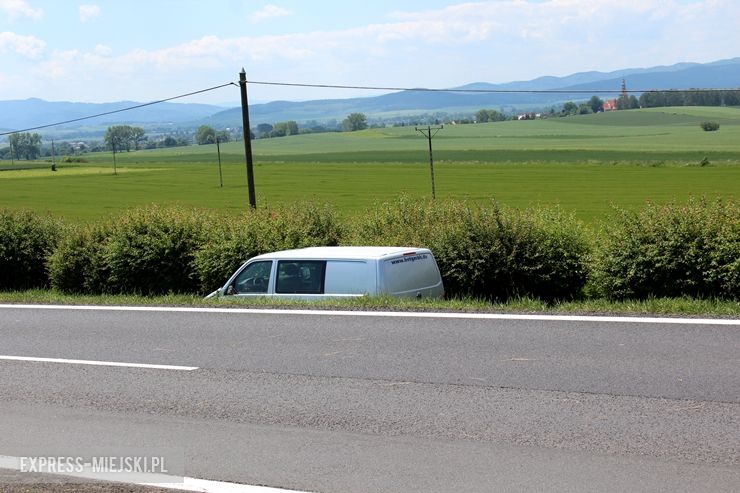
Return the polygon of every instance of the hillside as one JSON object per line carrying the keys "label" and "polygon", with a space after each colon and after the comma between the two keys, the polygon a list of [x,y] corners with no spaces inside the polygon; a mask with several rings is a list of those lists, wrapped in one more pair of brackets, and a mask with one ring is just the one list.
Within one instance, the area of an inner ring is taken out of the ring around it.
{"label": "hillside", "polygon": [[[291,119],[297,121],[335,119],[342,119],[350,112],[359,111],[371,116],[388,116],[396,113],[469,112],[484,108],[518,107],[523,109],[528,107],[554,105],[570,100],[586,100],[590,95],[579,93],[536,94],[429,92],[403,91],[374,97],[347,99],[321,100],[298,102],[279,101],[251,106],[250,111],[251,121],[256,124],[264,122],[270,123]],[[529,81],[514,82],[505,84],[473,83],[455,89],[496,90],[556,90],[591,91],[595,94],[600,90],[619,91],[623,78],[630,90],[709,88],[740,88],[740,57],[708,64],[695,64],[683,63],[668,67],[657,67],[650,69],[628,69],[608,73],[586,72],[563,77],[543,77]],[[234,125],[240,115],[238,108],[221,112],[203,121],[218,125]]]}
{"label": "hillside", "polygon": [[[124,101],[108,103],[55,102],[34,98],[23,100],[0,101],[0,128],[24,128],[80,118],[96,114],[112,112],[141,104],[140,102]],[[91,121],[98,125],[126,123],[132,124],[151,123],[183,123],[207,117],[222,110],[222,107],[202,104],[161,103],[156,105],[148,106],[129,111],[102,116]],[[89,121],[78,125],[91,125]]]}
{"label": "hillside", "polygon": [[[740,57],[705,64],[687,63],[658,67],[625,69],[612,72],[583,72],[561,77],[546,76],[527,81],[517,81],[504,84],[477,82],[456,88],[462,90],[560,90],[587,91],[583,93],[482,93],[402,91],[371,97],[304,101],[300,102],[277,101],[249,106],[252,125],[289,120],[301,122],[312,120],[324,121],[332,119],[341,120],[350,112],[362,112],[371,117],[379,117],[440,112],[449,113],[470,113],[482,108],[490,108],[511,110],[556,105],[568,100],[583,100],[599,90],[618,91],[624,78],[629,90],[708,88],[740,88]],[[148,126],[194,128],[201,124],[208,124],[220,128],[241,125],[241,108],[224,109],[213,105],[177,103],[163,103],[130,111],[112,114],[54,129],[57,138],[72,138],[76,135],[100,134],[108,124],[134,124]],[[101,104],[45,101],[36,98],[26,100],[0,101],[0,128],[5,130],[26,128],[119,110],[139,103],[128,101]]]}
{"label": "hillside", "polygon": [[[613,206],[640,207],[648,200],[655,202],[685,201],[690,196],[723,197],[737,200],[740,190],[740,108],[673,107],[612,112],[549,119],[446,126],[434,138],[434,164],[437,196],[488,204],[493,196],[502,204],[518,207],[557,204],[583,220],[598,223],[614,217]],[[108,216],[112,212],[151,204],[189,206],[240,214],[248,207],[243,142],[230,142],[220,146],[224,187],[220,187],[219,154],[215,144],[117,153],[117,176],[113,175],[112,153],[87,153],[83,164],[59,162],[57,172],[51,172],[48,161],[38,162],[40,169],[25,169],[29,163],[2,162],[7,171],[0,171],[0,207],[30,209],[77,221],[85,221]],[[426,197],[431,193],[427,141],[411,127],[384,127],[355,132],[308,134],[257,140],[253,144],[258,208],[306,200],[330,204],[343,213],[360,211],[399,196]],[[721,122],[720,131],[704,133],[698,123],[707,120]]]}

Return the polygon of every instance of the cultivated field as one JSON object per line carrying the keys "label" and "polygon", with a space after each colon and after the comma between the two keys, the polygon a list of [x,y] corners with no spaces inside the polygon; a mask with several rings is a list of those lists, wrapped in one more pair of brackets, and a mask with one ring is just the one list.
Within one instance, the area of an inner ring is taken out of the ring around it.
{"label": "cultivated field", "polygon": [[[704,108],[684,107],[628,111],[536,121],[515,121],[487,124],[447,126],[434,137],[434,150],[437,197],[485,201],[495,198],[501,203],[517,207],[536,205],[559,205],[591,224],[609,220],[612,205],[637,209],[648,200],[659,202],[684,201],[691,195],[740,198],[740,108]],[[0,208],[25,208],[46,212],[73,221],[87,221],[141,205],[156,203],[202,207],[238,213],[248,206],[242,142],[221,145],[224,188],[220,188],[216,146],[198,146],[117,154],[117,173],[114,177],[111,153],[83,155],[88,163],[60,164],[58,172],[42,169],[0,171]],[[340,212],[349,214],[402,194],[421,197],[431,196],[427,141],[410,126],[349,133],[304,135],[253,142],[258,207],[302,200],[331,203]],[[706,119],[722,124],[718,132],[703,132],[698,124]],[[3,161],[0,168],[10,168],[10,162]]]}

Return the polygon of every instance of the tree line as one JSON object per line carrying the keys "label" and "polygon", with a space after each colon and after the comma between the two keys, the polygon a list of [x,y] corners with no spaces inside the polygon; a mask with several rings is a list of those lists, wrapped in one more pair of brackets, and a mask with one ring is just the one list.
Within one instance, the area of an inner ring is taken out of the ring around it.
{"label": "tree line", "polygon": [[261,123],[256,126],[252,133],[252,138],[275,138],[306,133],[318,133],[344,131],[349,132],[357,131],[366,129],[370,127],[366,114],[359,112],[349,114],[340,124],[335,120],[322,124],[315,121],[310,121],[301,126],[294,120],[279,122],[273,124],[267,123]]}
{"label": "tree line", "polygon": [[[633,95],[622,94],[616,99],[616,109],[620,110],[640,108],[675,106],[740,106],[740,89],[711,91],[693,90],[650,91],[644,93],[638,98]],[[249,132],[251,138],[274,138],[300,134],[344,131],[351,132],[370,128],[367,117],[364,113],[356,112],[350,114],[340,122],[333,120],[322,123],[314,121],[307,122],[301,126],[293,119],[273,124],[261,123]],[[127,151],[145,148],[187,146],[193,142],[193,136],[176,136],[168,135],[156,141],[149,141],[144,128],[127,125],[116,125],[108,128],[105,133],[103,149],[97,145],[85,147],[90,150],[103,150]],[[9,146],[0,150],[0,159],[35,160],[44,154],[41,136],[37,133],[20,132],[9,135]],[[605,101],[595,95],[588,100],[578,103],[571,101],[566,102],[559,110],[552,108],[546,116],[552,117],[596,113],[604,110]],[[202,125],[195,131],[194,142],[200,145],[229,142],[232,138],[228,130],[217,130],[207,125]],[[471,117],[455,119],[457,123],[480,123],[504,121],[511,117],[507,114],[491,109],[480,109]],[[60,142],[60,154],[67,153],[72,149],[69,143]],[[435,118],[435,124],[441,123],[439,118]],[[51,154],[47,148],[46,155]]]}
{"label": "tree line", "polygon": [[8,154],[13,158],[17,160],[23,158],[27,160],[33,160],[38,158],[40,154],[41,140],[41,136],[37,133],[22,132],[9,135],[9,145]]}
{"label": "tree line", "polygon": [[740,105],[740,90],[726,90],[712,91],[686,90],[684,91],[656,91],[646,92],[641,95],[639,99],[639,105],[644,108],[674,106],[736,106]]}

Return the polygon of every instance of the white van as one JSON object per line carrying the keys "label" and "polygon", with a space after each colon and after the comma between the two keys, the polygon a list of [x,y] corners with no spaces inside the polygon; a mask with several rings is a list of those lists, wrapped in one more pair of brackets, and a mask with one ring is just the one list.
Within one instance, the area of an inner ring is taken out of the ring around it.
{"label": "white van", "polygon": [[443,297],[444,289],[439,270],[431,251],[427,249],[403,247],[315,247],[282,251],[260,255],[249,260],[236,271],[223,287],[212,293],[207,297],[230,295],[241,296],[270,296],[297,299],[316,299],[385,294],[396,297]]}

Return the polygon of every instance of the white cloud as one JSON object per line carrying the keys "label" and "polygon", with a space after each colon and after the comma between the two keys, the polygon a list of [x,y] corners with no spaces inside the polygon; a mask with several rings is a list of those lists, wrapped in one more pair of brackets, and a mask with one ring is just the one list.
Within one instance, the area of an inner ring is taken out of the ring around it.
{"label": "white cloud", "polygon": [[288,16],[293,14],[293,12],[282,7],[276,6],[277,5],[268,4],[261,9],[252,13],[249,17],[250,20],[255,23],[263,21],[269,19],[279,17],[283,17]]}
{"label": "white cloud", "polygon": [[112,52],[111,48],[109,46],[102,44],[97,44],[94,50],[94,54],[95,54],[102,57],[109,56]]}
{"label": "white cloud", "polygon": [[36,20],[40,19],[43,15],[43,10],[40,8],[34,8],[30,6],[26,0],[0,0],[0,10],[12,19],[16,19],[26,17]]}
{"label": "white cloud", "polygon": [[[44,41],[9,33],[0,34],[0,51],[13,51],[28,57],[43,58],[30,77],[42,81],[54,76],[56,87],[73,92],[87,81],[106,81],[96,85],[115,95],[109,98],[151,99],[235,79],[238,69],[244,65],[251,80],[374,85],[448,87],[474,81],[504,82],[524,80],[544,75],[562,75],[589,70],[607,70],[691,61],[703,62],[738,56],[739,37],[736,24],[740,14],[740,2],[729,0],[622,0],[618,3],[604,0],[499,0],[455,5],[435,10],[393,13],[386,22],[344,29],[246,37],[205,36],[155,50],[139,49],[121,53],[101,44],[89,51],[75,50],[44,53]],[[278,97],[296,98],[306,93],[312,99],[317,92],[282,91]],[[268,99],[263,94],[273,88],[255,87]]]}
{"label": "white cloud", "polygon": [[25,57],[31,59],[39,59],[45,47],[45,42],[32,36],[27,36],[21,35],[11,32],[0,32],[0,53],[8,51],[12,51]]}
{"label": "white cloud", "polygon": [[[519,0],[496,1],[459,4],[436,10],[392,14],[390,22],[340,30],[251,37],[232,37],[206,36],[186,43],[157,50],[136,50],[111,58],[110,51],[97,49],[82,59],[92,63],[109,65],[111,69],[129,72],[143,72],[235,66],[251,61],[253,66],[284,61],[312,64],[321,59],[322,66],[357,67],[358,60],[367,61],[385,59],[395,64],[395,71],[404,71],[412,62],[403,60],[407,53],[398,46],[435,47],[432,56],[447,56],[447,60],[477,61],[478,65],[467,68],[489,76],[502,74],[495,79],[517,78],[592,69],[613,69],[678,61],[689,59],[685,53],[698,53],[701,46],[715,48],[718,44],[710,39],[710,33],[728,29],[740,13],[738,6],[730,0],[706,0],[690,7],[680,0],[623,0],[618,4],[603,0],[550,0],[537,3]],[[281,8],[268,5],[259,12],[271,12]],[[691,39],[692,49],[681,50],[687,39]],[[659,22],[646,22],[652,16],[659,16]],[[706,54],[709,59],[724,56],[715,51],[718,55]],[[674,15],[664,17],[666,9],[674,11]],[[431,63],[428,70],[439,72]],[[738,43],[728,42],[729,50]]]}
{"label": "white cloud", "polygon": [[89,20],[99,16],[101,11],[100,6],[93,4],[84,4],[79,6],[79,16],[80,22],[86,22]]}

